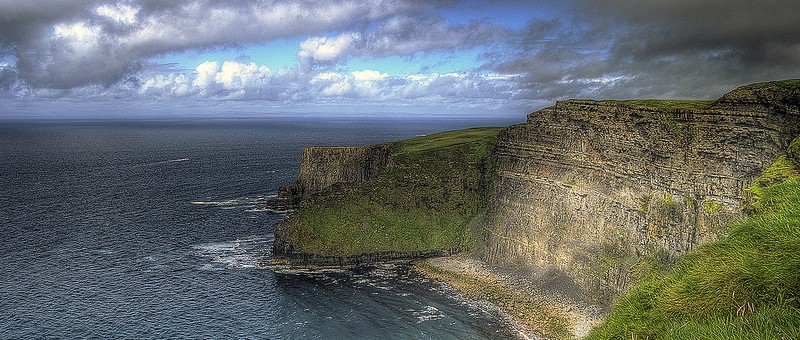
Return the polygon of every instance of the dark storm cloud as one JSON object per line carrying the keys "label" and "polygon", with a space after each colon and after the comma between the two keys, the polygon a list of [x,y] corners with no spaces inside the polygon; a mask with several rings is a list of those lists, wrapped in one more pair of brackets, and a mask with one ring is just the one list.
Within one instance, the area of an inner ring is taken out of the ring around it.
{"label": "dark storm cloud", "polygon": [[521,42],[516,50],[503,58],[491,58],[486,67],[500,72],[525,74],[522,89],[533,98],[553,100],[569,97],[617,98],[659,97],[713,98],[739,85],[761,81],[800,77],[800,26],[796,17],[800,11],[800,2],[792,0],[764,1],[660,1],[603,0],[597,1],[571,1],[561,14],[557,27],[548,29],[543,23],[534,22],[521,32]]}
{"label": "dark storm cloud", "polygon": [[20,44],[37,38],[47,30],[52,23],[71,19],[87,13],[88,9],[101,2],[97,0],[77,0],[73,1],[53,0],[32,0],[26,1],[0,0],[0,46],[6,46]]}
{"label": "dark storm cloud", "polygon": [[705,96],[712,97],[736,86],[748,83],[800,76],[800,31],[796,15],[800,12],[800,2],[791,0],[769,1],[693,1],[639,2],[618,0],[586,2],[585,9],[590,13],[602,13],[601,19],[596,20],[595,26],[610,32],[617,25],[624,25],[628,29],[612,37],[613,45],[610,51],[611,68],[628,74],[631,78],[619,85],[654,95],[661,93],[689,97]]}
{"label": "dark storm cloud", "polygon": [[[798,30],[798,13],[800,13],[800,2],[792,0],[748,1],[738,0],[714,1],[650,1],[614,0],[612,1],[591,1],[584,4],[587,13],[599,13],[605,24],[624,23],[630,25],[633,30],[627,38],[635,41],[630,44],[619,44],[620,53],[630,54],[636,57],[648,58],[678,51],[695,50],[699,51],[731,49],[742,52],[742,60],[755,63],[775,62],[768,54],[777,50],[796,48],[800,42],[800,30]],[[793,57],[798,58],[795,51]]]}
{"label": "dark storm cloud", "polygon": [[0,95],[11,92],[19,84],[19,80],[16,72],[12,69],[5,67],[0,67]]}

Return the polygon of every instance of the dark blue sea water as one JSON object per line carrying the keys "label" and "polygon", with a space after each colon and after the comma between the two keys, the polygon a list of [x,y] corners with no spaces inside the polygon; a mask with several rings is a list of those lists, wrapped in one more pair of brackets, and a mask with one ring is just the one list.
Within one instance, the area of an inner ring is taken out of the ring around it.
{"label": "dark blue sea water", "polygon": [[227,121],[0,122],[0,338],[270,338],[459,339],[508,337],[501,324],[491,314],[463,301],[441,285],[419,278],[402,266],[385,266],[352,272],[304,273],[277,272],[257,266],[268,257],[275,224],[283,215],[259,210],[259,204],[297,176],[301,147],[312,145],[362,145],[401,139],[437,131],[479,125],[507,125],[508,121],[359,121],[351,119],[276,119]]}

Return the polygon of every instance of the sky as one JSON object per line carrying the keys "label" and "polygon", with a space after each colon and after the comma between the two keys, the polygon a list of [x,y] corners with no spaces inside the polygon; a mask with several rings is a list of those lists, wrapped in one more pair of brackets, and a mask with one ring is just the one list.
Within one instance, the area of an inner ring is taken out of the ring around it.
{"label": "sky", "polygon": [[521,115],[563,99],[640,99],[645,98],[714,99],[735,87],[756,82],[800,77],[800,0],[682,0],[660,1],[625,0],[437,1],[403,0],[125,0],[0,0],[0,116],[120,114],[124,115],[248,115],[291,114],[316,115]]}

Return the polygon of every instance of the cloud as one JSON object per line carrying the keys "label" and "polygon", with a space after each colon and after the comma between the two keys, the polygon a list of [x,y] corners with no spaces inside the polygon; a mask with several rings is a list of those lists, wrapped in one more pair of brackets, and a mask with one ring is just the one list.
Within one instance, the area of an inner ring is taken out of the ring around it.
{"label": "cloud", "polygon": [[163,100],[174,100],[184,98],[195,100],[255,100],[291,104],[312,104],[333,103],[351,105],[355,102],[381,104],[388,106],[420,104],[437,106],[450,105],[470,106],[475,105],[514,107],[527,107],[530,103],[527,99],[519,97],[518,76],[493,74],[470,74],[466,73],[394,75],[368,69],[357,71],[303,71],[298,67],[285,68],[274,70],[252,63],[241,63],[234,61],[216,62],[210,61],[199,64],[194,70],[155,70],[152,75],[128,82],[125,88],[111,87],[111,91],[144,98],[159,98]]}
{"label": "cloud", "polygon": [[[322,33],[333,29],[347,30],[395,15],[428,12],[432,5],[410,1],[353,0],[300,2],[287,0],[232,1],[188,0],[165,1],[157,0],[133,0],[120,3],[108,0],[80,0],[66,1],[33,0],[24,2],[0,1],[0,53],[13,54],[17,61],[19,76],[32,86],[65,89],[94,84],[109,85],[141,70],[147,58],[165,53],[266,42],[276,39]],[[310,56],[322,61],[326,60],[325,49],[319,50]]]}
{"label": "cloud", "polygon": [[28,90],[20,80],[16,71],[16,70],[5,63],[0,63],[0,97],[10,96],[13,97],[28,95]]}
{"label": "cloud", "polygon": [[309,84],[311,87],[319,89],[315,91],[326,97],[353,97],[357,96],[357,92],[355,90],[353,82],[353,78],[347,75],[333,72],[324,72],[326,73],[321,73],[312,78]]}
{"label": "cloud", "polygon": [[125,4],[107,5],[102,5],[96,8],[95,12],[99,15],[110,19],[119,24],[128,25],[132,25],[136,23],[139,9]]}
{"label": "cloud", "polygon": [[355,71],[350,73],[354,76],[356,81],[375,81],[385,79],[390,76],[386,73],[382,73],[378,71],[372,70],[364,70],[360,71]]}
{"label": "cloud", "polygon": [[512,30],[480,21],[474,21],[467,24],[450,25],[440,16],[419,17],[403,16],[394,16],[379,25],[373,32],[347,32],[334,37],[311,37],[300,44],[300,51],[297,56],[301,63],[307,69],[314,65],[330,65],[344,62],[351,57],[379,58],[393,56],[413,56],[420,53],[442,52],[448,53],[505,42],[508,36],[513,34]]}
{"label": "cloud", "polygon": [[607,0],[601,1],[583,2],[580,7],[587,12],[598,13],[606,25],[611,21],[624,23],[632,28],[627,38],[637,38],[633,43],[625,44],[618,42],[617,50],[642,57],[649,57],[673,53],[678,51],[737,50],[742,52],[742,59],[757,62],[769,61],[764,52],[772,52],[768,46],[779,49],[796,47],[800,42],[800,33],[797,29],[797,13],[800,13],[800,2],[789,0],[776,0],[763,2],[742,0],[718,1],[697,1],[681,0],[665,2],[643,2],[628,0]]}
{"label": "cloud", "polygon": [[569,97],[614,98],[670,97],[675,98],[714,98],[737,86],[749,83],[800,76],[800,32],[797,28],[796,13],[800,13],[800,2],[788,0],[760,2],[738,0],[728,1],[659,1],[606,0],[602,1],[571,1],[557,22],[533,22],[519,34],[520,42],[516,51],[490,57],[485,68],[500,72],[525,74],[524,81],[530,97],[549,100]]}
{"label": "cloud", "polygon": [[[648,97],[713,98],[739,85],[760,81],[800,76],[800,32],[795,21],[800,5],[796,0],[752,1],[690,1],[576,0],[519,2],[521,16],[528,16],[527,26],[505,26],[487,14],[486,18],[453,21],[453,15],[440,10],[445,7],[458,10],[475,3],[445,0],[431,3],[412,0],[326,0],[312,1],[274,0],[231,1],[213,0],[52,0],[0,1],[0,91],[4,97],[141,98],[208,100],[259,100],[286,103],[374,102],[378,103],[441,102],[496,106],[503,101],[537,103],[567,98],[637,98]],[[259,44],[282,38],[306,39],[297,46],[297,65],[274,69],[242,59],[234,61],[212,60],[189,69],[153,64],[154,57],[167,54]],[[420,66],[421,74],[388,74],[379,66],[383,58],[398,56],[409,59],[433,53],[457,57],[464,52],[479,54],[483,64],[478,69],[449,74],[432,73]],[[345,70],[347,61],[356,58],[376,62],[362,70]]]}
{"label": "cloud", "polygon": [[[234,61],[225,61],[221,65],[217,62],[208,61],[201,64],[196,67],[193,80],[189,82],[190,75],[182,74],[172,79],[176,79],[169,86],[174,87],[174,84],[186,85],[177,95],[183,95],[198,94],[202,97],[222,99],[277,99],[288,90],[279,85],[276,88],[276,82],[285,82],[289,79],[280,79],[290,73],[284,71],[277,74],[266,67],[251,63],[245,64]],[[191,87],[187,86],[191,83]]]}
{"label": "cloud", "polygon": [[309,69],[315,64],[332,64],[346,58],[353,46],[353,43],[361,36],[357,33],[352,32],[330,38],[322,37],[312,37],[302,42],[299,46],[300,50],[297,54],[297,57],[304,69]]}

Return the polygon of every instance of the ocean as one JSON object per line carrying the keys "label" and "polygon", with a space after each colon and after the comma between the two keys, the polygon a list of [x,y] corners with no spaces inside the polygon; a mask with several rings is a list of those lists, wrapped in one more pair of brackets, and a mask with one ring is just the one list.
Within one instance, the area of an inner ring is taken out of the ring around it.
{"label": "ocean", "polygon": [[301,148],[313,145],[363,145],[403,139],[434,132],[475,126],[508,125],[513,121],[452,119],[396,120],[341,118],[273,118],[241,120],[229,119],[126,121],[0,121],[0,338],[189,338],[324,339],[465,339],[508,338],[512,336],[490,308],[463,300],[444,285],[421,278],[403,265],[384,265],[351,271],[306,272],[274,270],[258,265],[268,261],[275,223],[285,216],[262,209],[263,203],[297,176]]}

